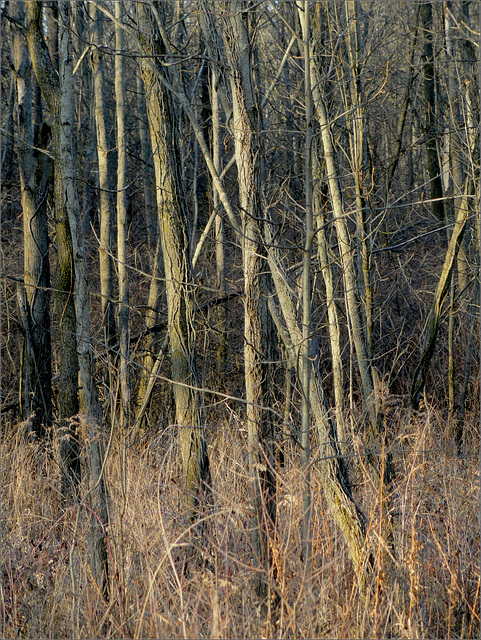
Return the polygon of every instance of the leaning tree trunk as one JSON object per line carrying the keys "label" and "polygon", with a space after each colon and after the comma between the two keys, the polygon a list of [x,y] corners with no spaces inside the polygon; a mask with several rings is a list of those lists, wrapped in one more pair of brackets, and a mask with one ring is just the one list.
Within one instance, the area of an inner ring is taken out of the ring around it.
{"label": "leaning tree trunk", "polygon": [[[196,518],[201,504],[210,492],[210,471],[201,413],[201,402],[198,387],[194,325],[194,305],[188,231],[188,219],[180,171],[182,166],[178,142],[176,115],[171,95],[164,87],[159,77],[165,77],[167,70],[158,63],[143,57],[142,67],[155,168],[159,222],[165,273],[172,377],[175,402],[177,425],[187,491],[187,501],[191,520]],[[139,4],[137,15],[142,45],[147,56],[162,56],[165,52],[155,19],[148,4]],[[165,7],[164,3],[154,3],[159,18],[164,16]]]}
{"label": "leaning tree trunk", "polygon": [[[365,521],[353,499],[346,465],[338,446],[336,428],[329,416],[319,370],[310,361],[311,368],[309,384],[309,397],[312,416],[316,426],[320,448],[320,465],[323,489],[328,506],[345,539],[349,555],[355,569],[360,589],[364,592],[369,576],[369,555],[366,548],[365,534],[366,530]],[[279,333],[286,348],[289,359],[293,362],[298,361],[298,349],[302,342],[303,336],[292,290],[278,251],[268,234],[269,263],[273,277],[278,301],[278,306],[273,297],[269,301],[269,307]]]}

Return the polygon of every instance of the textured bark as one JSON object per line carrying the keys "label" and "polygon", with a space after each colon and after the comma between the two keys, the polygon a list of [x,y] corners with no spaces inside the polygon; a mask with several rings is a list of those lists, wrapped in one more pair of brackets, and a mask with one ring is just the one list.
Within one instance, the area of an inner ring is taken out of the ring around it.
{"label": "textured bark", "polygon": [[232,128],[235,146],[242,227],[242,243],[245,298],[244,315],[244,353],[249,459],[251,491],[256,520],[253,543],[256,556],[265,573],[257,578],[256,589],[261,598],[268,595],[269,582],[266,578],[272,570],[269,538],[275,536],[276,507],[276,486],[273,465],[273,428],[269,413],[265,407],[269,406],[270,366],[275,335],[268,307],[268,298],[271,288],[263,237],[265,216],[261,201],[260,174],[261,147],[259,136],[258,108],[252,76],[251,48],[249,38],[249,14],[241,11],[244,7],[242,2],[229,2],[224,4],[225,14],[224,42],[231,73],[230,81],[233,100]]}
{"label": "textured bark", "polygon": [[149,256],[151,263],[151,267],[153,267],[155,253],[157,245],[157,218],[155,214],[155,209],[154,186],[155,179],[152,161],[152,155],[148,135],[147,116],[143,83],[140,68],[136,76],[138,100],[137,106],[138,112],[138,127],[141,150],[141,156],[143,164],[143,169],[142,174],[144,194],[144,203],[147,232],[147,243],[149,250]]}
{"label": "textured bark", "polygon": [[425,102],[425,139],[427,158],[427,166],[430,183],[430,191],[433,213],[439,221],[444,222],[445,218],[441,172],[437,148],[438,140],[438,134],[436,124],[436,84],[434,68],[433,35],[433,23],[432,4],[430,0],[420,3],[420,25],[423,31],[424,39],[424,46],[422,56]]}
{"label": "textured bark", "polygon": [[[321,271],[324,283],[326,304],[328,316],[328,323],[329,339],[331,355],[334,397],[336,423],[340,449],[345,451],[347,443],[347,438],[344,415],[344,377],[342,364],[340,326],[338,310],[335,294],[334,282],[329,253],[329,247],[326,235],[326,219],[324,209],[327,202],[327,197],[325,180],[315,189],[313,202],[314,210],[314,216],[317,226],[317,231],[316,235],[319,261],[321,266]],[[315,147],[314,158],[315,174],[319,174],[317,154],[317,146],[314,142]],[[320,175],[316,176],[320,181]]]}
{"label": "textured bark", "polygon": [[117,240],[118,275],[119,283],[119,302],[118,319],[120,362],[119,372],[121,395],[121,427],[124,433],[128,430],[130,423],[131,392],[129,363],[130,357],[129,330],[129,295],[128,288],[129,282],[127,266],[127,208],[126,185],[127,166],[126,149],[124,76],[123,51],[123,31],[119,23],[123,15],[123,3],[119,0],[115,4],[115,16],[117,21],[115,25],[115,38],[117,54],[115,58],[115,86],[117,137]]}
{"label": "textured bark", "polygon": [[[220,205],[219,193],[214,189],[213,196],[213,208],[217,213],[215,220],[215,244],[216,266],[216,287],[219,293],[225,295],[227,291],[225,253],[225,234],[224,221],[219,211]],[[218,92],[216,88],[218,72],[212,68],[210,90],[210,98],[212,110],[212,152],[214,165],[218,174],[220,174],[221,163],[220,162],[220,121]],[[227,350],[226,308],[221,304],[216,311],[217,326],[219,333],[219,340],[217,352],[217,368],[220,380],[224,379],[224,366]]]}
{"label": "textured bark", "polygon": [[108,590],[108,568],[106,542],[105,538],[108,521],[105,479],[103,472],[103,451],[102,414],[95,382],[94,361],[90,332],[90,311],[88,281],[88,268],[80,205],[77,190],[74,144],[75,120],[74,113],[73,56],[70,18],[71,2],[61,1],[59,5],[60,29],[59,55],[60,59],[60,160],[63,170],[63,196],[67,211],[71,233],[74,256],[75,280],[74,296],[76,313],[76,331],[83,396],[89,429],[92,511],[89,542],[92,573],[99,588],[106,597]]}
{"label": "textured bark", "polygon": [[[50,158],[39,150],[48,146],[50,128],[42,122],[34,125],[32,78],[32,70],[23,35],[16,29],[13,34],[13,68],[16,90],[16,123],[18,136],[17,151],[20,174],[24,237],[24,324],[27,354],[27,369],[30,373],[28,382],[25,387],[27,418],[31,433],[40,440],[52,424],[51,373],[51,352],[49,298],[50,274],[46,205],[52,168]],[[24,24],[25,16],[22,4],[14,2],[10,8],[18,22]]]}
{"label": "textured bark", "polygon": [[[166,282],[171,366],[176,412],[176,424],[179,431],[179,438],[190,516],[193,520],[210,490],[210,471],[202,419],[197,370],[193,312],[194,308],[188,232],[188,220],[180,171],[182,166],[178,144],[176,116],[170,93],[166,91],[159,78],[168,72],[162,66],[149,64],[147,59],[142,60],[142,72],[144,80],[156,179],[158,213]],[[164,3],[153,2],[138,6],[138,20],[141,40],[145,53],[149,55],[163,55],[165,50],[149,5],[155,8],[158,16],[162,18],[166,9]]]}
{"label": "textured bark", "polygon": [[[336,429],[329,416],[319,371],[311,362],[311,368],[309,396],[313,419],[315,423],[320,447],[319,463],[322,474],[323,488],[327,503],[335,521],[343,534],[358,580],[359,585],[363,590],[368,580],[369,557],[365,547],[365,520],[353,499],[347,469],[338,446]],[[280,312],[272,297],[269,302],[271,313],[291,361],[295,363],[298,359],[298,352],[303,339],[302,330],[298,321],[295,302],[292,293],[292,288],[288,283],[277,249],[270,243],[269,261],[279,302]]]}
{"label": "textured bark", "polygon": [[[140,66],[137,75],[137,86],[139,105],[139,136],[141,144],[141,155],[144,166],[143,171],[144,203],[147,228],[147,238],[149,249],[149,256],[151,267],[151,278],[146,312],[144,321],[148,330],[158,323],[162,295],[163,265],[161,238],[158,229],[158,218],[155,197],[155,174],[153,164],[153,157],[149,137],[147,111],[145,101],[144,86]],[[158,345],[158,339],[155,333],[146,336],[142,343],[140,380],[136,396],[136,416],[133,431],[133,439],[137,437],[144,423],[145,412],[154,383],[154,376],[160,362],[157,357]]]}
{"label": "textured bark", "polygon": [[42,2],[30,2],[25,4],[27,23],[27,42],[36,78],[51,116],[54,162],[54,187],[55,227],[57,242],[57,264],[54,278],[55,306],[59,324],[59,365],[58,398],[61,476],[61,490],[64,498],[73,492],[78,484],[80,477],[80,466],[77,436],[72,418],[79,412],[78,389],[78,363],[76,337],[76,319],[73,290],[74,285],[72,244],[67,210],[63,190],[63,169],[60,151],[60,87],[59,78],[52,64],[42,33],[41,22]]}
{"label": "textured bark", "polygon": [[300,343],[302,395],[301,461],[303,472],[303,556],[305,567],[308,604],[310,608],[310,579],[312,544],[310,531],[311,509],[311,493],[309,468],[310,462],[310,428],[311,424],[310,403],[311,349],[312,338],[311,315],[312,294],[311,289],[311,260],[314,236],[313,201],[313,162],[312,158],[313,130],[314,125],[310,65],[310,45],[311,33],[309,0],[297,4],[303,23],[304,45],[304,88],[306,111],[305,156],[304,178],[305,184],[305,242],[303,258],[302,281],[302,342]]}
{"label": "textured bark", "polygon": [[367,356],[372,358],[372,335],[373,327],[372,312],[373,296],[370,278],[369,218],[367,214],[368,205],[365,195],[365,177],[367,166],[367,151],[365,129],[365,114],[363,88],[361,78],[360,60],[362,55],[362,44],[360,28],[359,0],[348,0],[345,5],[347,28],[348,53],[350,72],[350,81],[348,85],[350,97],[350,106],[347,118],[349,134],[350,152],[350,163],[355,185],[356,214],[357,258],[358,286],[362,307]]}
{"label": "textured bark", "polygon": [[106,343],[110,348],[115,344],[116,338],[115,313],[113,295],[113,267],[112,263],[113,235],[112,227],[113,221],[112,201],[109,191],[112,182],[111,178],[112,174],[107,131],[107,110],[105,96],[105,83],[102,51],[98,48],[102,43],[102,22],[99,18],[96,6],[90,3],[91,33],[93,47],[91,57],[94,93],[94,111],[96,130],[100,214],[100,239],[99,250],[100,272],[100,287],[102,311],[102,319]]}

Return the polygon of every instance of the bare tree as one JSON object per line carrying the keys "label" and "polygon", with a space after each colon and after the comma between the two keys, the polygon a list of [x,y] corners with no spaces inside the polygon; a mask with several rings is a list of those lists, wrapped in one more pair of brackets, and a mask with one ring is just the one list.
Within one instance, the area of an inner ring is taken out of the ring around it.
{"label": "bare tree", "polygon": [[244,304],[244,358],[249,459],[251,491],[256,521],[254,528],[254,550],[260,564],[266,572],[265,576],[260,573],[256,589],[263,598],[268,595],[270,581],[266,579],[272,571],[269,537],[275,536],[276,506],[276,485],[273,464],[273,429],[271,417],[266,407],[271,374],[269,370],[272,354],[274,333],[268,307],[268,299],[271,289],[264,239],[264,227],[267,222],[262,204],[261,183],[261,146],[259,120],[259,112],[253,78],[251,35],[249,25],[251,18],[249,12],[244,12],[243,2],[227,2],[223,8],[225,12],[224,43],[230,68],[230,79],[233,103],[232,127],[238,176],[239,206],[241,214],[243,266],[245,299]]}
{"label": "bare tree", "polygon": [[127,170],[125,116],[125,80],[123,58],[123,31],[120,25],[123,14],[123,3],[119,0],[115,4],[115,16],[116,20],[115,29],[116,48],[115,65],[115,85],[116,107],[117,139],[117,245],[119,288],[119,308],[118,315],[120,366],[119,371],[121,394],[121,426],[124,433],[128,430],[130,421],[131,390],[129,365],[130,353],[129,326],[129,301],[127,259],[127,204],[126,181]]}
{"label": "bare tree", "polygon": [[98,171],[100,222],[100,236],[99,251],[101,300],[104,331],[106,344],[111,347],[115,344],[116,338],[115,313],[113,295],[113,269],[112,260],[113,238],[112,225],[113,221],[112,198],[110,191],[112,187],[112,169],[109,151],[108,120],[108,113],[105,87],[104,58],[105,54],[102,49],[103,22],[94,2],[88,6],[90,10],[92,48],[90,57],[92,69],[94,95],[93,95],[96,130],[96,139]]}
{"label": "bare tree", "polygon": [[92,508],[89,542],[93,576],[103,595],[108,593],[108,567],[106,541],[106,529],[108,522],[106,487],[104,474],[102,416],[95,379],[95,364],[91,342],[90,325],[89,281],[87,259],[81,212],[78,196],[74,147],[75,117],[74,113],[73,56],[71,34],[71,3],[63,0],[59,4],[60,32],[59,37],[60,133],[60,148],[59,157],[62,167],[62,177],[63,197],[67,211],[72,240],[75,275],[74,297],[76,314],[76,335],[84,402],[89,430],[91,482],[90,492]]}
{"label": "bare tree", "polygon": [[[25,360],[25,408],[29,429],[36,438],[42,439],[52,424],[50,319],[48,289],[50,285],[49,248],[47,225],[47,201],[52,172],[52,162],[46,150],[50,140],[50,127],[44,122],[34,122],[32,79],[32,68],[24,37],[18,28],[13,28],[13,58],[12,67],[16,88],[15,115],[17,131],[17,153],[20,173],[24,237],[24,279],[25,295],[21,294],[26,355]],[[24,7],[20,2],[13,2],[10,9],[21,26],[25,24]]]}
{"label": "bare tree", "polygon": [[59,348],[60,358],[60,374],[58,384],[60,455],[62,470],[62,495],[67,496],[77,486],[80,476],[79,452],[76,431],[71,418],[79,412],[78,389],[78,373],[79,369],[76,339],[76,320],[73,290],[74,286],[73,257],[72,242],[67,209],[64,195],[60,132],[60,105],[61,95],[59,79],[51,60],[42,32],[42,2],[26,3],[27,33],[27,42],[34,71],[44,99],[51,116],[54,162],[55,227],[57,240],[57,264],[54,282],[56,308],[60,332]]}
{"label": "bare tree", "polygon": [[139,36],[145,55],[153,57],[151,61],[145,57],[142,62],[142,73],[144,81],[156,180],[158,216],[165,272],[171,366],[176,412],[176,421],[187,491],[187,501],[191,519],[195,519],[210,489],[210,477],[209,462],[204,434],[197,370],[193,310],[194,312],[190,255],[188,215],[180,171],[181,163],[177,131],[176,111],[170,94],[159,79],[167,74],[167,69],[156,62],[156,56],[166,55],[156,19],[162,24],[166,9],[164,3],[152,2],[138,7]]}

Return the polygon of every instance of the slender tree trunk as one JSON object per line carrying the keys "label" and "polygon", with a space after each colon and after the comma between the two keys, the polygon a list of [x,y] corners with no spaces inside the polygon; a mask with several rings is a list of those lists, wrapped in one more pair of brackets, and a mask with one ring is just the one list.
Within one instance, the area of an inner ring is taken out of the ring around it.
{"label": "slender tree trunk", "polygon": [[55,228],[57,240],[57,265],[54,280],[55,304],[59,325],[59,370],[58,395],[61,478],[61,492],[64,497],[71,495],[76,489],[80,479],[80,469],[79,450],[76,431],[71,418],[79,412],[78,389],[78,372],[79,368],[77,352],[72,242],[63,188],[63,168],[61,156],[60,123],[60,89],[59,78],[54,68],[41,29],[42,2],[26,2],[27,32],[27,42],[35,74],[43,96],[51,115],[54,161],[54,184]]}
{"label": "slender tree trunk", "polygon": [[432,205],[433,213],[439,221],[444,222],[445,218],[442,181],[437,145],[438,141],[438,134],[436,124],[436,84],[434,68],[433,33],[433,17],[431,0],[424,2],[420,2],[420,23],[424,37],[424,46],[422,55],[425,101],[425,138],[427,158],[427,166],[430,183],[430,195],[433,200]]}
{"label": "slender tree trunk", "polygon": [[123,17],[123,4],[121,0],[116,0],[115,5],[115,16],[117,21],[115,25],[115,38],[117,54],[115,58],[115,83],[118,163],[117,168],[117,247],[119,290],[118,328],[119,332],[120,368],[119,372],[121,393],[121,428],[124,435],[129,428],[130,420],[131,391],[129,365],[130,357],[129,324],[129,293],[128,288],[129,282],[127,266],[127,208],[126,185],[127,163],[126,152],[125,109],[125,82],[123,58],[123,31],[119,23]]}
{"label": "slender tree trunk", "polygon": [[465,228],[468,216],[467,196],[469,187],[466,184],[464,201],[458,212],[456,220],[448,246],[440,278],[439,279],[426,329],[421,357],[414,373],[411,388],[410,406],[416,411],[419,407],[419,399],[424,389],[429,368],[434,352],[442,309],[449,289],[453,271],[458,253],[460,244]]}
{"label": "slender tree trunk", "polygon": [[[49,299],[50,273],[46,206],[52,168],[49,156],[40,152],[48,146],[50,128],[41,121],[34,127],[32,79],[32,70],[23,35],[16,29],[13,34],[13,70],[16,88],[16,122],[18,135],[17,152],[20,173],[24,236],[24,324],[28,353],[26,366],[30,373],[30,378],[25,390],[29,405],[27,419],[32,434],[40,440],[52,424],[51,372],[51,353]],[[15,18],[24,25],[25,17],[22,3],[11,3]]]}
{"label": "slender tree trunk", "polygon": [[112,223],[113,225],[112,198],[109,190],[112,186],[111,176],[112,172],[109,156],[107,109],[105,94],[105,80],[104,73],[103,54],[100,48],[102,44],[102,21],[99,17],[95,3],[90,3],[90,12],[93,48],[91,55],[94,95],[94,109],[96,129],[100,217],[100,241],[99,250],[100,272],[100,287],[102,311],[102,319],[106,344],[109,348],[115,344],[116,338],[115,313],[113,295],[113,267],[112,262],[113,240]]}
{"label": "slender tree trunk", "polygon": [[74,107],[73,58],[70,17],[71,3],[62,0],[59,5],[60,39],[59,46],[60,68],[60,159],[63,169],[63,195],[68,214],[74,253],[75,281],[74,297],[76,310],[76,330],[83,395],[89,428],[92,508],[91,527],[89,542],[92,573],[99,588],[106,596],[108,589],[108,568],[106,542],[105,538],[108,521],[106,487],[103,467],[102,414],[95,382],[94,363],[90,332],[88,277],[88,267],[77,186],[74,147]]}
{"label": "slender tree trunk", "polygon": [[243,2],[230,2],[225,4],[226,18],[224,33],[224,41],[231,72],[231,87],[233,99],[233,111],[232,128],[234,137],[242,227],[242,244],[245,299],[244,318],[244,355],[250,476],[252,498],[255,511],[255,519],[253,545],[257,560],[266,573],[256,580],[256,591],[262,599],[268,596],[270,582],[267,578],[272,571],[269,538],[275,535],[276,509],[276,486],[273,465],[273,441],[272,424],[269,413],[266,409],[270,377],[269,364],[272,360],[273,332],[268,306],[270,286],[263,236],[263,224],[264,214],[261,202],[260,175],[261,168],[260,159],[261,150],[258,127],[258,109],[252,76],[251,47],[248,23],[249,15],[243,11]]}
{"label": "slender tree trunk", "polygon": [[[162,296],[163,270],[163,264],[161,240],[158,230],[158,217],[156,213],[156,204],[154,196],[155,182],[155,176],[153,166],[153,157],[148,132],[148,119],[145,101],[144,84],[142,78],[141,67],[137,74],[137,87],[139,99],[139,135],[141,143],[141,155],[144,166],[143,170],[144,202],[149,252],[149,261],[151,265],[151,277],[145,322],[147,329],[157,325]],[[144,423],[145,411],[149,396],[153,386],[153,375],[158,363],[157,357],[158,341],[156,334],[146,336],[142,346],[140,381],[138,387],[136,398],[136,418],[133,430],[133,438],[136,439]]]}
{"label": "slender tree trunk", "polygon": [[309,465],[310,461],[310,425],[311,421],[310,408],[311,341],[312,337],[311,318],[311,261],[314,232],[312,183],[313,179],[312,147],[313,141],[313,117],[310,66],[310,16],[309,1],[296,3],[303,20],[304,50],[304,81],[306,112],[305,157],[304,179],[305,183],[305,243],[303,259],[302,282],[302,341],[300,345],[301,357],[302,405],[301,454],[301,463],[303,470],[303,556],[305,565],[306,583],[306,592],[310,610],[310,577],[312,548],[311,533],[311,495]]}
{"label": "slender tree trunk", "polygon": [[345,5],[347,24],[348,51],[351,80],[350,84],[351,108],[348,118],[351,156],[350,160],[355,186],[356,214],[357,256],[358,283],[364,318],[366,348],[368,357],[372,359],[372,342],[373,320],[372,316],[373,294],[370,279],[369,221],[366,215],[367,205],[365,194],[364,180],[367,166],[367,154],[365,128],[364,101],[360,67],[360,60],[362,53],[362,46],[360,28],[359,4],[357,0],[347,0]]}
{"label": "slender tree trunk", "polygon": [[[313,204],[314,208],[314,216],[317,226],[316,236],[318,247],[318,255],[324,284],[328,317],[328,326],[332,366],[333,386],[336,421],[340,450],[344,451],[347,445],[347,436],[344,415],[344,379],[341,350],[340,322],[337,303],[335,297],[334,282],[326,232],[326,218],[324,210],[327,199],[327,193],[323,193],[325,182],[317,186],[314,192]],[[318,167],[317,146],[314,140],[314,166]],[[322,181],[318,170],[316,170],[317,180]]]}
{"label": "slender tree trunk", "polygon": [[341,259],[343,278],[347,302],[347,309],[352,328],[353,338],[361,379],[363,399],[371,426],[375,434],[377,430],[377,415],[371,366],[366,345],[359,308],[353,252],[353,248],[346,223],[338,175],[335,150],[323,95],[321,91],[322,84],[318,68],[311,60],[311,72],[313,88],[313,96],[320,127],[327,172],[327,180],[333,209],[334,223],[339,243],[339,251]]}
{"label": "slender tree trunk", "polygon": [[[224,222],[220,212],[220,201],[218,192],[213,189],[213,207],[217,214],[215,220],[215,245],[216,267],[216,287],[220,295],[226,294],[227,290],[225,256],[225,235]],[[218,71],[214,68],[211,75],[210,94],[212,113],[212,149],[213,161],[216,171],[220,176],[220,127],[219,100],[217,86]],[[221,382],[224,376],[224,365],[227,348],[226,321],[226,312],[224,306],[220,305],[216,311],[219,334],[219,341],[217,357],[217,369]]]}
{"label": "slender tree trunk", "polygon": [[149,252],[149,260],[151,268],[153,270],[154,258],[157,245],[157,218],[155,214],[155,207],[154,188],[155,178],[152,163],[152,155],[148,138],[148,134],[147,115],[145,101],[144,89],[140,67],[136,75],[138,101],[137,105],[138,113],[138,127],[141,150],[141,156],[143,164],[142,176],[144,193],[144,203],[147,234],[147,244]]}
{"label": "slender tree trunk", "polygon": [[[327,503],[335,520],[343,534],[358,580],[361,591],[365,589],[369,574],[369,557],[365,542],[365,521],[353,499],[346,465],[338,447],[336,429],[329,416],[318,367],[314,366],[310,361],[311,369],[309,396],[312,414],[317,430],[320,449],[319,454],[323,488]],[[289,284],[280,259],[278,251],[268,237],[269,261],[279,302],[280,312],[273,298],[269,299],[269,307],[290,359],[294,363],[298,358],[298,348],[302,341],[302,332],[299,326],[296,311],[296,305],[292,295],[292,288]]]}

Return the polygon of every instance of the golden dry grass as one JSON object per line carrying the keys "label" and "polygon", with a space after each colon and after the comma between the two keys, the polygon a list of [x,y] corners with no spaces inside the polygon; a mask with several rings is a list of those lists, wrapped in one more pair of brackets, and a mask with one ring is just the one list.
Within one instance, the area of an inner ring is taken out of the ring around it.
{"label": "golden dry grass", "polygon": [[73,505],[63,511],[59,494],[59,475],[55,451],[50,456],[23,442],[13,429],[2,442],[2,638],[240,638],[273,636],[280,638],[479,638],[480,541],[479,536],[479,471],[475,422],[465,441],[465,455],[458,457],[447,424],[428,409],[404,427],[402,410],[393,428],[399,434],[394,446],[397,475],[391,499],[394,513],[395,559],[386,555],[378,500],[360,461],[353,465],[357,493],[370,519],[368,538],[374,549],[374,567],[370,598],[360,597],[343,539],[328,512],[322,494],[322,480],[314,464],[312,472],[313,519],[312,601],[308,609],[300,541],[302,476],[294,449],[278,476],[278,537],[272,544],[280,603],[270,628],[253,590],[254,564],[249,532],[250,514],[245,434],[239,424],[209,430],[209,448],[213,474],[214,506],[202,526],[201,543],[192,544],[193,534],[183,510],[183,491],[174,430],[170,427],[141,447],[124,449],[114,436],[106,468],[110,499],[110,523],[108,538],[110,569],[110,602],[105,602],[95,585],[88,564],[88,512]]}

